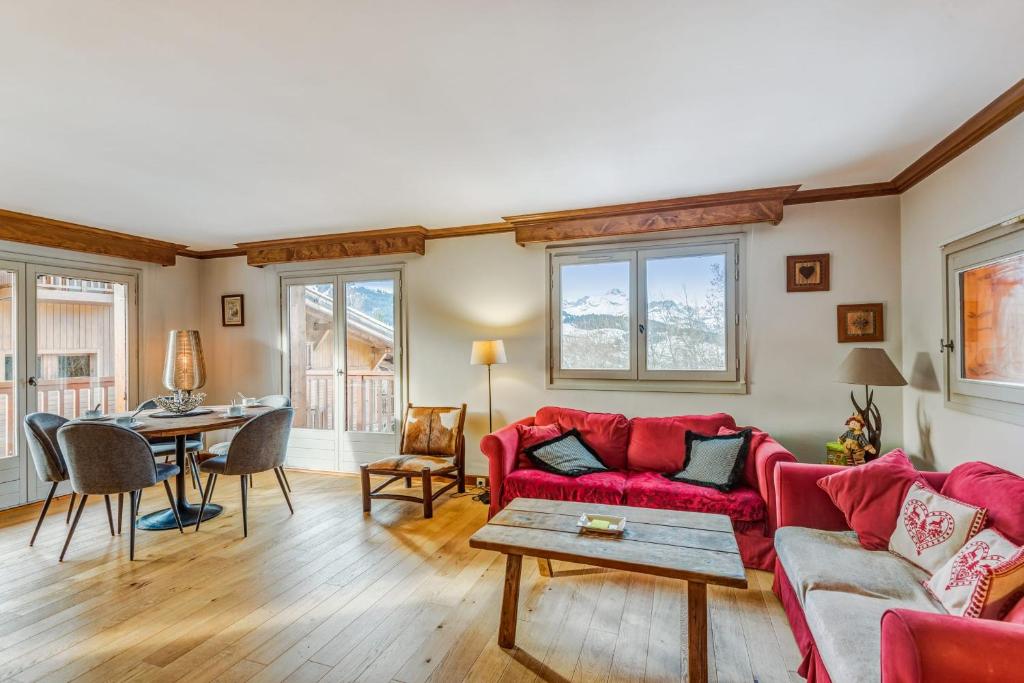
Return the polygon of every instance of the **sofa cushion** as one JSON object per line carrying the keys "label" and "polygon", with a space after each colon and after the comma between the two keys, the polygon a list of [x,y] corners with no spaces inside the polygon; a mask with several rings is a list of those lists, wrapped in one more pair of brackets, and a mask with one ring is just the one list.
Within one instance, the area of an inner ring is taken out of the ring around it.
{"label": "sofa cushion", "polygon": [[849,527],[856,532],[862,547],[871,550],[885,550],[896,527],[897,519],[907,493],[914,482],[925,482],[901,449],[897,449],[865,465],[847,468],[819,480],[817,485],[826,492],[838,509],[842,511]]}
{"label": "sofa cushion", "polygon": [[518,497],[523,497],[606,504],[623,504],[626,480],[626,473],[619,471],[611,471],[584,475],[577,477],[568,477],[537,469],[523,469],[514,471],[505,478],[502,499],[504,504]]}
{"label": "sofa cushion", "polygon": [[640,507],[723,514],[738,522],[758,522],[766,517],[766,504],[757,491],[743,484],[727,492],[701,486],[668,480],[657,472],[630,472],[625,487],[625,504]]}
{"label": "sofa cushion", "polygon": [[806,594],[816,590],[845,592],[898,600],[912,600],[927,593],[921,583],[929,578],[929,574],[900,558],[885,551],[868,551],[861,547],[854,532],[826,531],[801,527],[783,527],[776,531],[775,543],[778,559],[788,578],[801,605],[805,604]]}
{"label": "sofa cushion", "polygon": [[517,468],[532,468],[534,465],[525,451],[527,449],[560,436],[562,432],[557,425],[535,425],[517,424],[516,429],[519,436],[519,443],[517,455]]}
{"label": "sofa cushion", "polygon": [[965,545],[967,541],[980,531],[986,518],[986,510],[943,496],[927,485],[916,483],[910,487],[900,511],[899,518],[889,544],[889,550],[931,573],[936,572]]}
{"label": "sofa cushion", "polygon": [[630,420],[630,434],[627,455],[627,462],[630,470],[664,472],[675,472],[683,468],[686,456],[685,439],[688,431],[703,435],[716,435],[721,427],[736,428],[735,420],[729,415],[722,412],[709,415],[677,416],[671,417],[638,417]]}
{"label": "sofa cushion", "polygon": [[539,409],[534,420],[536,425],[548,425],[555,424],[564,432],[574,429],[578,430],[583,438],[594,450],[606,466],[613,469],[626,469],[626,456],[630,434],[630,425],[626,417],[620,414],[594,413],[573,409],[547,406]]}
{"label": "sofa cushion", "polygon": [[987,529],[980,532],[965,544],[953,557],[936,571],[925,585],[930,594],[939,601],[949,613],[959,616],[999,619],[1006,616],[1024,592],[1024,555],[1021,548],[994,529]]}
{"label": "sofa cushion", "polygon": [[608,470],[594,451],[583,439],[577,430],[573,429],[550,440],[531,446],[524,451],[536,467],[557,474],[574,477]]}
{"label": "sofa cushion", "polygon": [[757,469],[757,459],[755,455],[760,447],[769,437],[767,433],[754,427],[740,428],[723,427],[718,430],[718,435],[728,435],[737,434],[742,431],[749,430],[751,435],[747,457],[745,461],[743,473],[743,480],[750,486],[754,488],[759,488],[759,483]]}
{"label": "sofa cushion", "polygon": [[969,462],[957,466],[951,470],[942,487],[941,494],[988,510],[989,523],[1013,543],[1024,546],[1024,478],[990,464],[981,462]]}
{"label": "sofa cushion", "polygon": [[678,472],[662,474],[673,482],[683,482],[712,488],[725,492],[732,490],[742,479],[742,475],[748,455],[751,439],[751,430],[744,430],[738,433],[710,436],[701,435],[694,432],[687,432],[686,441],[687,456],[685,467]]}

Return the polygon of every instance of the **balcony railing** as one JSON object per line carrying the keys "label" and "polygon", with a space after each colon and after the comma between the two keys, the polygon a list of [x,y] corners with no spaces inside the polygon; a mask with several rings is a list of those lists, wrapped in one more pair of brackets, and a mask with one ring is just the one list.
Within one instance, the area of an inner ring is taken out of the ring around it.
{"label": "balcony railing", "polygon": [[[38,411],[58,414],[68,419],[78,418],[85,410],[98,404],[105,413],[116,410],[115,381],[114,377],[80,377],[61,379],[39,379],[36,386],[37,404],[28,408],[30,412]],[[0,385],[0,425],[3,448],[6,457],[14,454],[18,426],[16,423],[17,411],[15,400],[14,382],[4,380]]]}
{"label": "balcony railing", "polygon": [[[390,373],[367,372],[347,374],[346,391],[348,431],[393,433],[395,429],[395,388],[394,375]],[[307,428],[325,430],[334,430],[335,373],[329,369],[310,369],[305,371],[306,387],[305,423],[296,425]]]}

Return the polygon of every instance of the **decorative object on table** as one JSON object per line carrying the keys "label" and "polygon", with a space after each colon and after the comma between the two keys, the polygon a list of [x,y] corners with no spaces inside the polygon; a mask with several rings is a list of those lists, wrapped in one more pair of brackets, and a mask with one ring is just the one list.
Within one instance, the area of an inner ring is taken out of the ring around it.
{"label": "decorative object on table", "polygon": [[846,457],[845,450],[840,442],[836,441],[830,441],[825,444],[825,449],[826,453],[825,464],[834,465],[846,465]]}
{"label": "decorative object on table", "polygon": [[883,303],[869,303],[865,304],[837,305],[837,341],[841,343],[862,342],[879,342],[884,341],[884,328]]}
{"label": "decorative object on table", "polygon": [[206,384],[206,367],[199,332],[195,330],[172,330],[169,334],[163,377],[164,386],[174,392],[171,396],[157,397],[153,399],[159,406],[170,413],[185,414],[200,406],[205,398],[205,393],[192,393]]}
{"label": "decorative object on table", "polygon": [[905,386],[907,382],[882,348],[854,348],[840,366],[837,379],[840,383],[865,385],[865,403],[862,407],[851,390],[851,399],[857,415],[861,418],[868,443],[875,449],[868,461],[879,454],[882,423],[879,409],[873,400],[873,391],[870,386]]}
{"label": "decorative object on table", "polygon": [[577,525],[581,531],[592,532],[608,535],[622,535],[626,522],[626,517],[620,516],[585,513],[578,518]]}
{"label": "decorative object on table", "polygon": [[859,413],[854,413],[845,423],[846,430],[837,438],[842,451],[841,461],[837,464],[850,466],[866,464],[868,454],[873,457],[878,455],[877,448],[872,444],[865,433],[865,421]]}
{"label": "decorative object on table", "polygon": [[803,292],[830,291],[830,254],[811,254],[809,255],[787,256],[787,292]]}
{"label": "decorative object on table", "polygon": [[233,294],[229,295],[223,295],[221,304],[222,310],[222,326],[244,326],[244,295],[240,294]]}
{"label": "decorative object on table", "polygon": [[491,375],[491,365],[508,363],[504,345],[502,340],[483,340],[473,342],[471,353],[471,365],[486,365],[488,372],[488,433],[493,432],[492,390]]}
{"label": "decorative object on table", "polygon": [[[459,493],[465,493],[465,452],[464,429],[466,404],[456,407],[434,407],[414,406],[410,403],[407,407],[400,442],[400,454],[360,466],[363,507],[365,513],[371,512],[371,500],[377,498],[403,500],[422,504],[425,518],[433,517],[433,500],[456,485]],[[421,477],[422,497],[379,492],[392,483],[404,479],[406,488],[410,488],[412,477]],[[370,474],[390,477],[386,481],[371,490]],[[435,492],[432,485],[435,478],[452,480]]]}

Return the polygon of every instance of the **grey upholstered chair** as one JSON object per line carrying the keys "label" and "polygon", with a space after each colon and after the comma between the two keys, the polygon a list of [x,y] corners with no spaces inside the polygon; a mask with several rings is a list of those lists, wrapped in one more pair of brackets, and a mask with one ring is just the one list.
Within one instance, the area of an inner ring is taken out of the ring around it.
{"label": "grey upholstered chair", "polygon": [[[277,409],[291,406],[291,402],[288,396],[280,394],[270,394],[259,399],[258,403],[263,406]],[[230,441],[218,443],[210,447],[208,452],[214,455],[222,455],[227,453],[230,445]],[[283,465],[276,469],[280,474],[288,491],[291,492],[291,487]],[[250,477],[250,487],[253,481]]]}
{"label": "grey upholstered chair", "polygon": [[109,424],[69,422],[57,431],[58,442],[64,454],[73,489],[81,498],[60,556],[63,560],[89,495],[98,494],[130,493],[130,559],[134,560],[136,520],[143,489],[162,481],[180,532],[183,531],[174,498],[168,480],[180,472],[178,465],[156,462],[146,439],[132,430]]}
{"label": "grey upholstered chair", "polygon": [[[57,440],[57,433],[60,427],[68,422],[67,418],[54,414],[38,412],[27,415],[24,420],[24,429],[29,450],[39,479],[52,484],[45,500],[38,520],[28,546],[33,546],[59,484],[69,479],[66,463]],[[114,532],[109,496],[105,496],[105,500],[112,536]],[[70,522],[71,515],[75,502],[76,495],[73,491],[65,523]]]}
{"label": "grey upholstered chair", "polygon": [[[189,468],[192,478],[194,487],[202,494],[201,481],[198,472],[196,454],[203,449],[202,433],[196,433],[186,435],[185,446]],[[165,457],[165,462],[168,457],[175,455],[176,451],[175,437],[148,437],[148,441],[155,457]],[[159,407],[153,399],[149,399],[138,406],[137,410],[151,410]]]}
{"label": "grey upholstered chair", "polygon": [[273,470],[290,511],[294,512],[285,483],[280,471],[285,461],[287,445],[294,412],[291,407],[284,407],[261,414],[244,424],[229,443],[227,452],[207,459],[200,463],[200,470],[209,474],[201,507],[196,524],[196,531],[200,527],[205,507],[210,503],[216,482],[220,475],[240,475],[243,521],[243,535],[247,537],[247,503],[248,493],[247,480],[255,473]]}

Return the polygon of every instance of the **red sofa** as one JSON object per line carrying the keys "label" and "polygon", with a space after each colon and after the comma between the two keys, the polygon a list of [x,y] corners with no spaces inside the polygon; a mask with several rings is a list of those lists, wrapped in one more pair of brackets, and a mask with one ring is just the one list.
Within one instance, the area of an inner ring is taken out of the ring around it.
{"label": "red sofa", "polygon": [[[1024,649],[1024,602],[1001,621],[951,616],[919,586],[927,574],[889,552],[861,549],[841,513],[816,481],[841,469],[834,466],[783,462],[774,472],[777,516],[775,545],[778,551],[773,588],[786,612],[803,659],[798,672],[811,683],[881,680],[885,683],[1003,682],[1022,679],[1019,658]],[[975,488],[980,499],[967,501],[988,507],[993,526],[1010,537],[1020,535],[1022,503],[1019,495],[1000,494],[983,483]],[[921,472],[929,485],[940,490],[949,473]],[[1013,476],[990,466],[984,466],[1000,475]]]}
{"label": "red sofa", "polygon": [[[527,497],[725,514],[732,519],[743,561],[746,566],[770,571],[774,565],[774,481],[772,473],[776,463],[794,461],[794,456],[764,432],[755,432],[741,485],[728,492],[666,480],[659,472],[676,472],[684,466],[686,430],[713,436],[722,428],[737,429],[734,419],[726,414],[629,419],[619,414],[593,413],[560,407],[543,407],[537,414],[484,436],[479,447],[488,458],[491,494],[490,511],[491,517],[516,497]],[[575,478],[561,476],[531,467],[519,467],[520,437],[519,425],[557,425],[562,432],[575,428],[612,471],[590,474]]]}

